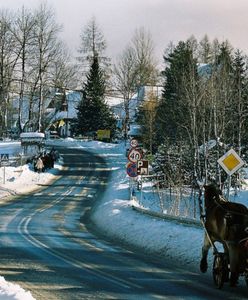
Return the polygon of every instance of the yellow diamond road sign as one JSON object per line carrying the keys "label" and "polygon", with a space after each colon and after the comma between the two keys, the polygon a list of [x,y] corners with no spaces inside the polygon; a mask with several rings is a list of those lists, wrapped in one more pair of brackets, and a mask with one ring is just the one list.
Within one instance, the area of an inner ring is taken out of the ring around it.
{"label": "yellow diamond road sign", "polygon": [[228,175],[231,175],[244,165],[244,161],[239,157],[239,155],[232,149],[230,150],[220,158],[219,158],[218,162],[222,167]]}

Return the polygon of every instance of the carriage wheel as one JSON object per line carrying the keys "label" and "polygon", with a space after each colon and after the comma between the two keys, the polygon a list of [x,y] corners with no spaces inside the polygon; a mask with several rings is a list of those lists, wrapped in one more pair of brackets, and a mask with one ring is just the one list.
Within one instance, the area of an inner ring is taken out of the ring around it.
{"label": "carriage wheel", "polygon": [[213,279],[216,286],[220,289],[223,287],[224,282],[228,281],[229,273],[228,267],[228,263],[226,257],[224,253],[217,253],[219,254],[215,254],[214,258],[213,267]]}

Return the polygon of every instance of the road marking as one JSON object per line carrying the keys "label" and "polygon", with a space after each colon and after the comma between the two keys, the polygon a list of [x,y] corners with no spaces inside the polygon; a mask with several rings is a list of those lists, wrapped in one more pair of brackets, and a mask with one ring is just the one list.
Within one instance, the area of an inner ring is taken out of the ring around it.
{"label": "road marking", "polygon": [[[36,214],[41,213],[51,208],[63,200],[67,196],[71,194],[76,187],[72,186],[67,190],[59,197],[50,203],[37,210],[28,216],[24,217],[20,222],[18,226],[18,231],[21,236],[34,246],[41,249],[50,255],[52,255],[68,264],[72,265],[77,268],[82,269],[80,268],[85,268],[88,272],[94,275],[110,281],[124,288],[141,288],[141,286],[125,280],[114,276],[103,271],[94,269],[94,267],[85,262],[79,261],[48,247],[47,245],[37,239],[29,233],[28,227],[32,219]],[[83,182],[83,176],[78,179],[76,183],[79,184]],[[42,195],[42,193],[39,194]]]}
{"label": "road marking", "polygon": [[36,212],[42,213],[43,212],[47,210],[60,202],[67,196],[71,194],[74,188],[75,187],[72,187],[66,191],[63,194],[62,192],[62,196],[61,196],[50,203],[41,208],[36,210]]}
{"label": "road marking", "polygon": [[110,281],[123,287],[124,288],[140,288],[142,287],[138,285],[119,278],[112,275],[104,272],[100,270],[96,270],[90,265],[84,262],[77,260],[48,247],[48,246],[31,235],[28,230],[28,226],[34,216],[35,216],[36,212],[31,215],[23,218],[19,224],[18,227],[18,231],[20,235],[24,237],[27,241],[36,247],[41,249],[50,255],[52,255],[58,259],[77,268],[81,269],[82,268],[86,269],[87,271],[88,272],[94,275]]}

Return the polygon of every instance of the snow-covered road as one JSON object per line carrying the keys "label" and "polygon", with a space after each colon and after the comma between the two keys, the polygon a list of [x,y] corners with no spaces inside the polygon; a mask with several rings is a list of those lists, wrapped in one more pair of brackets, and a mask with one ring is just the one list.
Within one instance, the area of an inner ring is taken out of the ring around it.
{"label": "snow-covered road", "polygon": [[[96,225],[108,235],[121,241],[132,245],[152,255],[163,257],[172,261],[193,271],[198,272],[203,236],[203,229],[201,228],[148,216],[133,210],[132,206],[138,204],[131,201],[129,197],[129,179],[126,174],[125,168],[126,164],[125,149],[124,145],[120,144],[109,144],[93,141],[85,142],[69,139],[65,140],[53,141],[53,145],[80,148],[86,149],[104,157],[108,164],[109,169],[112,170],[111,184],[109,186],[101,201],[94,211],[92,219]],[[58,163],[55,169],[46,173],[38,174],[33,172],[26,166],[22,167],[22,172],[16,172],[17,170],[6,166],[6,183],[0,185],[3,189],[0,190],[2,195],[7,192],[3,191],[7,189],[17,192],[26,192],[38,187],[38,184],[44,183],[54,178],[56,172],[56,168],[62,168]],[[241,197],[246,198],[247,192],[243,191]],[[211,265],[212,255],[210,255],[210,263]],[[3,196],[0,201],[4,201]],[[210,275],[201,275],[205,277]],[[2,180],[0,173],[0,181]]]}

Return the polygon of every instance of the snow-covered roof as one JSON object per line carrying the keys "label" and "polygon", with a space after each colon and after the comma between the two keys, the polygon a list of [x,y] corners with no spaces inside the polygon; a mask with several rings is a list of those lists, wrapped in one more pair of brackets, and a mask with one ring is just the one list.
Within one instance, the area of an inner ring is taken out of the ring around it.
{"label": "snow-covered roof", "polygon": [[20,138],[44,138],[45,136],[45,134],[40,132],[25,132],[20,134]]}
{"label": "snow-covered roof", "polygon": [[142,127],[140,125],[136,124],[131,124],[130,126],[130,130],[128,131],[128,135],[131,136],[141,136],[142,134]]}
{"label": "snow-covered roof", "polygon": [[106,97],[105,100],[106,102],[110,107],[115,106],[121,104],[123,104],[124,99],[120,97]]}

